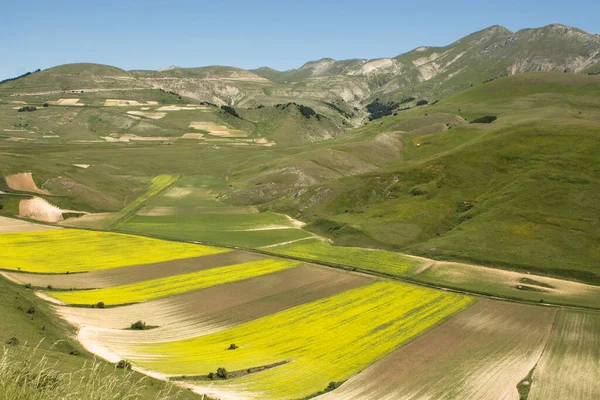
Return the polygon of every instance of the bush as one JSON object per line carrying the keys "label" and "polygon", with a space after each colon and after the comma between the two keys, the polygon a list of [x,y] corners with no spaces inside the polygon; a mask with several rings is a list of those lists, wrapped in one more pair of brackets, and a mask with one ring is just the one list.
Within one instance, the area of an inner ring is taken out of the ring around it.
{"label": "bush", "polygon": [[138,320],[130,325],[131,329],[138,330],[144,330],[146,327],[146,323],[140,320]]}
{"label": "bush", "polygon": [[301,105],[299,105],[299,110],[304,117],[309,118],[314,115],[316,115],[316,112],[311,108],[307,106]]}
{"label": "bush", "polygon": [[238,114],[233,107],[225,105],[221,106],[222,111],[223,110],[227,113],[237,118],[241,118]]}
{"label": "bush", "polygon": [[104,302],[100,301],[102,302],[98,302],[96,306],[99,308],[105,308],[105,306]]}
{"label": "bush", "polygon": [[401,104],[395,102],[381,103],[378,98],[371,103],[366,106],[367,111],[370,113],[369,120],[373,120],[381,118],[385,116],[392,115],[393,111]]}
{"label": "bush", "polygon": [[43,106],[45,108],[49,107],[49,104],[48,103],[44,103]]}
{"label": "bush", "polygon": [[7,342],[8,345],[16,346],[17,345],[20,343],[19,339],[15,337],[11,337]]}
{"label": "bush", "polygon": [[239,348],[240,347],[235,344],[231,344],[227,350],[235,350]]}
{"label": "bush", "polygon": [[221,367],[217,369],[216,376],[221,379],[227,379],[228,377],[228,373],[226,369]]}
{"label": "bush", "polygon": [[475,119],[469,123],[486,123],[488,124],[493,122],[498,118],[495,116],[486,116]]}
{"label": "bush", "polygon": [[27,312],[29,314],[35,314],[35,309],[34,307],[30,307]]}
{"label": "bush", "polygon": [[116,368],[123,369],[127,369],[125,370],[131,369],[131,363],[126,360],[121,360],[116,364]]}
{"label": "bush", "polygon": [[416,106],[423,106],[429,104],[429,101],[427,100],[421,100],[416,103]]}
{"label": "bush", "polygon": [[32,112],[37,110],[38,109],[34,106],[24,106],[20,108],[19,107],[18,112]]}

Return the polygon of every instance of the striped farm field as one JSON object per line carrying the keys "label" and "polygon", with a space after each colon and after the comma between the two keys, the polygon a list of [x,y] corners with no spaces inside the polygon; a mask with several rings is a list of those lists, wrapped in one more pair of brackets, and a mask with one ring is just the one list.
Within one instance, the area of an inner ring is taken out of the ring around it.
{"label": "striped farm field", "polygon": [[183,293],[235,281],[246,279],[279,271],[298,266],[300,262],[295,261],[267,259],[231,265],[185,274],[172,276],[125,285],[99,289],[49,292],[46,294],[65,303],[76,305],[92,305],[102,302],[107,306],[136,303]]}
{"label": "striped farm field", "polygon": [[3,276],[16,283],[24,285],[29,284],[35,287],[44,288],[51,286],[54,290],[93,289],[105,288],[124,285],[176,275],[185,274],[218,267],[260,260],[267,256],[239,251],[229,251],[215,254],[161,262],[137,265],[73,274],[36,274],[17,272],[2,272]]}
{"label": "striped farm field", "polygon": [[[117,353],[132,343],[167,342],[195,337],[226,329],[297,306],[319,300],[373,282],[374,278],[310,264],[305,264],[300,266],[269,274],[151,301],[103,309],[62,306],[56,307],[57,312],[68,321],[78,326],[85,326],[85,332],[80,332],[80,338],[87,343],[92,342],[91,347],[103,346]],[[125,329],[133,322],[141,318],[149,325],[157,328],[141,331]]]}
{"label": "striped farm field", "polygon": [[328,262],[336,264],[342,264],[370,271],[387,274],[395,276],[413,276],[424,262],[420,259],[389,251],[362,248],[327,245],[318,239],[310,239],[294,243],[268,248],[269,252],[311,260]]}
{"label": "striped farm field", "polygon": [[110,228],[117,224],[122,220],[134,214],[137,210],[143,206],[145,202],[157,195],[177,181],[180,175],[168,175],[165,174],[154,177],[145,193],[128,204],[124,208],[107,220],[103,222],[104,228]]}
{"label": "striped farm field", "polygon": [[[489,300],[484,299],[384,358],[353,377],[336,390],[321,397],[324,400],[392,399],[416,400],[427,399],[475,399],[480,400],[519,399],[517,386],[536,364],[550,335],[556,309]],[[565,397],[543,397],[547,399],[569,398]]]}
{"label": "striped farm field", "polygon": [[49,274],[83,272],[116,268],[126,266],[160,262],[221,253],[229,250],[193,244],[178,243],[143,237],[105,232],[98,232],[70,229],[53,230],[21,233],[2,234],[2,255],[0,259],[0,269]]}
{"label": "striped farm field", "polygon": [[[289,399],[309,396],[326,387],[332,381],[344,381],[429,328],[470,305],[474,301],[471,297],[438,291],[395,282],[380,281],[258,319],[230,329],[194,338],[163,343],[131,344],[118,354],[140,367],[168,375],[205,375],[222,367],[230,371],[245,371],[250,368],[285,363],[276,367],[224,381],[210,381],[204,386],[201,381],[189,381],[203,390],[224,393],[233,398]],[[232,342],[240,347],[234,351],[226,350]]]}
{"label": "striped farm field", "polygon": [[528,399],[533,400],[558,399],[568,399],[579,400],[600,398],[600,317],[599,313],[565,310],[560,310],[548,346],[536,367],[533,375]]}

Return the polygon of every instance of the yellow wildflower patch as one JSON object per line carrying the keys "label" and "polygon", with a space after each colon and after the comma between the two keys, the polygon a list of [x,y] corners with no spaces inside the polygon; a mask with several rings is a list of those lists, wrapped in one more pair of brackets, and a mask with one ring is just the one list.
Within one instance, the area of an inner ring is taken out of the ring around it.
{"label": "yellow wildflower patch", "polygon": [[108,269],[126,266],[161,262],[220,253],[230,250],[187,243],[179,243],[131,235],[70,229],[2,234],[1,242],[0,269],[41,273],[69,273]]}
{"label": "yellow wildflower patch", "polygon": [[[167,374],[194,376],[207,374],[223,367],[228,371],[246,371],[250,368],[271,365],[282,362],[286,364],[237,378],[206,382],[220,392],[230,392],[265,399],[303,398],[327,387],[330,382],[344,381],[429,328],[472,303],[471,297],[394,282],[378,282],[268,316],[227,330],[191,339],[162,343],[124,345],[120,354],[141,367]],[[235,343],[240,348],[227,350],[231,343]],[[201,381],[192,381],[201,386]]]}
{"label": "yellow wildflower patch", "polygon": [[262,259],[262,260],[209,269],[196,272],[139,282],[131,284],[101,289],[58,292],[48,292],[47,294],[66,303],[81,305],[91,305],[103,302],[106,306],[135,303],[174,295],[231,282],[259,276],[298,266],[302,262],[270,259]]}

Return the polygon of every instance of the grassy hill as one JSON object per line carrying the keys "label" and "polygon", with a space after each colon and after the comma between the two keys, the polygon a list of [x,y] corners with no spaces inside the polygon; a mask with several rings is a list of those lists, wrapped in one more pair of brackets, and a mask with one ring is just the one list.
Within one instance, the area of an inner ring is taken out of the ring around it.
{"label": "grassy hill", "polygon": [[200,398],[190,392],[173,388],[168,384],[129,371],[125,371],[99,359],[89,353],[76,341],[74,328],[58,317],[52,308],[48,303],[35,296],[32,290],[9,282],[5,279],[0,279],[0,312],[4,323],[0,324],[0,339],[3,345],[3,353],[0,357],[0,396],[4,399],[24,400],[45,399],[112,399],[116,398],[149,399],[175,398],[180,399],[195,399]]}
{"label": "grassy hill", "polygon": [[[435,258],[463,260],[557,275],[596,283],[600,281],[597,265],[600,257],[595,245],[600,238],[598,227],[600,180],[596,166],[599,161],[598,123],[600,119],[600,81],[599,77],[552,73],[535,73],[499,79],[453,96],[433,106],[420,107],[369,124],[347,137],[376,137],[383,132],[402,132],[402,151],[395,161],[371,172],[315,180],[302,188],[294,181],[268,179],[271,193],[287,193],[278,199],[268,198],[262,207],[288,212],[301,219],[311,221],[311,228],[341,244],[374,246],[406,251]],[[252,185],[236,189],[236,200],[265,201],[252,196],[257,192],[255,180]],[[464,123],[486,115],[498,116],[492,124],[468,124]],[[302,153],[287,160],[287,168],[303,168]],[[255,177],[269,176],[283,168],[279,163]],[[310,151],[304,155],[315,160],[315,151]]]}

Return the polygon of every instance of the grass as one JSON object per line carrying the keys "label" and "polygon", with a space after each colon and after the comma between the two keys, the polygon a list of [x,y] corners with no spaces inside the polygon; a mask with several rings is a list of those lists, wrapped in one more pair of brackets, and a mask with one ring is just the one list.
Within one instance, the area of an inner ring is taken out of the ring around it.
{"label": "grass", "polygon": [[[288,399],[309,396],[328,386],[329,382],[345,380],[429,328],[472,303],[473,298],[391,282],[378,282],[318,301],[297,307],[220,332],[192,339],[164,343],[131,345],[129,349],[131,361],[142,367],[169,374],[184,375],[206,374],[221,367],[234,371],[285,361],[292,361],[284,365],[234,380],[215,381],[211,384],[219,390],[249,392],[264,398]],[[241,347],[234,351],[226,351],[231,342]]]}
{"label": "grass", "polygon": [[370,271],[402,277],[412,276],[422,263],[422,261],[402,254],[388,251],[336,246],[328,245],[317,239],[311,239],[295,243],[273,247],[268,250],[270,252],[287,255],[303,259],[319,261],[336,264],[342,264]]}
{"label": "grass", "polygon": [[[120,226],[119,229],[124,232],[154,235],[158,237],[173,239],[199,241],[232,246],[247,247],[253,248],[266,246],[289,241],[312,237],[311,233],[296,228],[250,231],[216,230],[200,230],[195,222],[194,215],[189,215],[180,218],[180,223],[175,222],[165,223],[155,223],[154,218],[164,218],[162,217],[135,217]],[[218,217],[218,215],[213,215],[213,217]]]}
{"label": "grass", "polygon": [[50,274],[82,272],[115,268],[126,266],[160,262],[221,253],[229,250],[199,245],[170,242],[148,238],[122,234],[69,229],[54,230],[25,233],[11,233],[2,235],[2,259],[0,263],[0,268],[7,270]]}
{"label": "grass", "polygon": [[[136,373],[115,371],[114,365],[95,358],[92,354],[88,353],[75,339],[76,333],[75,328],[68,324],[59,317],[48,303],[35,296],[33,291],[0,278],[0,313],[2,320],[0,327],[0,398],[9,400],[84,399],[109,399],[120,398],[141,399],[161,399],[166,394],[179,399],[195,399],[200,398],[188,391],[180,391],[174,388],[169,389],[170,385]],[[58,378],[58,385],[53,390],[46,384],[53,382],[52,377]],[[19,345],[7,345],[10,338],[18,339]]]}
{"label": "grass", "polygon": [[63,372],[55,366],[58,361],[40,351],[30,348],[24,348],[10,349],[5,347],[0,359],[0,391],[2,399],[9,400],[45,400],[82,399],[107,400],[112,399],[135,400],[145,398],[161,399],[166,398],[177,398],[182,390],[167,385],[150,397],[143,390],[150,379],[135,379],[135,374],[130,371],[113,368],[113,372],[107,373],[105,364],[96,360],[88,361],[80,370],[72,372]]}
{"label": "grass", "polygon": [[[597,222],[600,180],[594,166],[600,163],[597,138],[600,98],[600,82],[597,77],[577,76],[570,74],[523,74],[481,85],[441,101],[436,105],[410,110],[358,129],[355,134],[372,135],[396,129],[419,129],[446,119],[453,127],[433,134],[410,131],[402,135],[404,147],[396,161],[374,171],[342,178],[328,179],[296,192],[285,184],[265,186],[276,196],[268,199],[270,209],[287,213],[309,223],[308,227],[333,239],[335,243],[358,247],[378,247],[437,259],[461,261],[550,275],[597,284],[600,280],[596,266],[600,257],[595,245],[600,238]],[[457,114],[469,120],[486,115],[497,115],[499,119],[490,124],[459,125],[447,116]],[[250,186],[237,197],[250,196],[257,190]],[[333,229],[319,229],[321,220],[330,221]],[[270,177],[267,171],[260,171],[261,176]],[[302,168],[299,162],[290,167]]]}
{"label": "grass", "polygon": [[427,269],[411,278],[415,281],[472,292],[539,303],[543,302],[547,303],[569,305],[590,308],[600,308],[600,288],[596,286],[553,279],[543,282],[539,282],[549,278],[539,277],[531,279],[531,275],[526,275],[522,273],[468,265],[464,264],[441,264]]}
{"label": "grass", "polygon": [[106,306],[111,306],[141,302],[161,298],[235,281],[251,278],[299,266],[300,262],[270,259],[264,259],[257,261],[232,265],[179,275],[107,288],[90,290],[60,291],[47,292],[48,295],[66,303],[74,305],[94,305],[102,301]]}
{"label": "grass", "polygon": [[131,216],[149,200],[165,190],[167,188],[177,181],[180,175],[168,175],[164,174],[153,178],[145,193],[138,197],[127,205],[104,223],[107,229],[114,227],[121,221]]}

